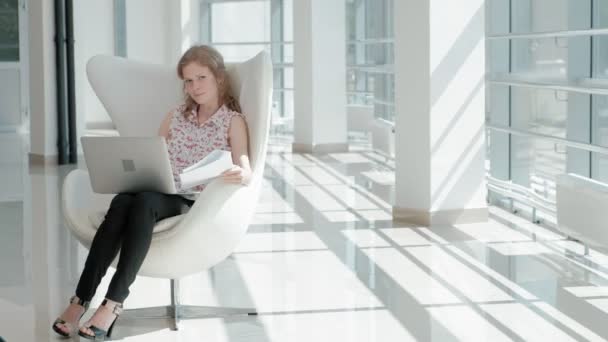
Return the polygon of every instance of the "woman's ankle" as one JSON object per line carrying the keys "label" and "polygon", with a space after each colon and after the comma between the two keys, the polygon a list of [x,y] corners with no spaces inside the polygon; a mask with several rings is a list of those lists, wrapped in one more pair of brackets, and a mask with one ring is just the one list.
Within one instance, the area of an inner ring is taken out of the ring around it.
{"label": "woman's ankle", "polygon": [[70,304],[75,304],[83,307],[87,310],[90,303],[90,299],[83,299],[83,297],[81,297],[75,294],[70,299]]}
{"label": "woman's ankle", "polygon": [[117,302],[107,298],[105,298],[102,303],[97,309],[96,311],[87,322],[87,323],[79,329],[84,333],[90,335],[93,333],[90,327],[92,325],[105,330],[109,328],[115,320],[120,314],[122,310],[122,303]]}
{"label": "woman's ankle", "polygon": [[105,306],[113,307],[117,305],[122,305],[122,303],[118,302],[108,298],[106,298],[104,299],[105,303]]}

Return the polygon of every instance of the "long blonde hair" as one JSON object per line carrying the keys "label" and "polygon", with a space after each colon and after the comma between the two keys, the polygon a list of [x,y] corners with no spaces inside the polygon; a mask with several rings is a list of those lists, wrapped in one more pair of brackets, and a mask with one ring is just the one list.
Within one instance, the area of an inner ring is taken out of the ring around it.
{"label": "long blonde hair", "polygon": [[[202,66],[208,67],[215,77],[218,84],[219,102],[220,106],[225,105],[232,110],[241,113],[241,108],[238,100],[234,97],[224,63],[223,57],[217,50],[212,47],[204,45],[196,45],[189,48],[180,59],[177,66],[177,73],[180,79],[184,80],[183,69],[186,65],[194,62]],[[189,96],[184,87],[185,100],[185,108],[184,113],[187,115],[197,107],[197,103]]]}

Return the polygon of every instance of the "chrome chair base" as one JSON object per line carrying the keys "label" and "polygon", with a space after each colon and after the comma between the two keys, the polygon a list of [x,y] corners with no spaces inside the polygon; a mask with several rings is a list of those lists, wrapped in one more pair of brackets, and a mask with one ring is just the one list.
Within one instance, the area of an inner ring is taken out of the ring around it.
{"label": "chrome chair base", "polygon": [[183,305],[179,304],[179,280],[171,279],[171,305],[164,306],[130,309],[125,309],[121,315],[121,321],[129,320],[152,319],[171,319],[173,322],[171,330],[179,330],[179,324],[181,320],[193,319],[216,318],[228,318],[242,316],[257,316],[257,312],[253,309],[245,308],[213,307],[207,306]]}

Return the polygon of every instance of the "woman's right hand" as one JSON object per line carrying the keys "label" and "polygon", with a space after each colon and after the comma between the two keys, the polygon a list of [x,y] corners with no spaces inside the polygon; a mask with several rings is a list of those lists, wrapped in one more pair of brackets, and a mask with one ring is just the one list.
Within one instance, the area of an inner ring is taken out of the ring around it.
{"label": "woman's right hand", "polygon": [[237,165],[234,165],[231,169],[224,171],[221,175],[224,182],[233,184],[237,184],[248,185],[251,179],[251,170],[248,170]]}

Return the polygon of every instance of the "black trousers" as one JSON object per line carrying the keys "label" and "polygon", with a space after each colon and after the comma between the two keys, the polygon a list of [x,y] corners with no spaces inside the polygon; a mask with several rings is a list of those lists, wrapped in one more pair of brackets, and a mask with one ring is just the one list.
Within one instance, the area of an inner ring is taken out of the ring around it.
{"label": "black trousers", "polygon": [[120,251],[120,255],[115,274],[111,280],[106,297],[111,300],[122,303],[129,294],[129,288],[135,279],[138,272],[150,247],[154,225],[160,220],[169,217],[179,215],[191,207],[194,202],[177,195],[169,195],[156,192],[143,192],[139,193],[123,193],[116,195],[113,199],[103,222],[98,229],[93,240],[87,259],[76,290],[76,294],[81,300],[90,301],[94,295],[98,286],[110,265]]}

